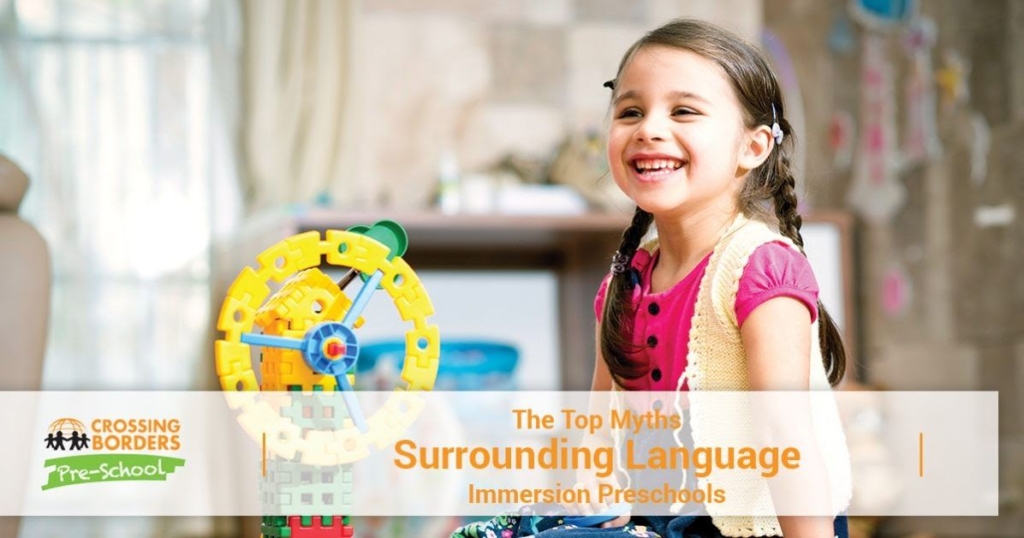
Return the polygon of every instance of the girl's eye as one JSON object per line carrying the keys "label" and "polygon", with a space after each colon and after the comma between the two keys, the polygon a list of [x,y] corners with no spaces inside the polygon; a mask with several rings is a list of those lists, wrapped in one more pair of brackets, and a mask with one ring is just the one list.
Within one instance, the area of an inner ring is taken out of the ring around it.
{"label": "girl's eye", "polygon": [[688,115],[697,114],[694,110],[686,108],[677,108],[673,110],[673,115]]}
{"label": "girl's eye", "polygon": [[640,112],[637,108],[628,108],[619,113],[618,118],[634,118],[642,116]]}

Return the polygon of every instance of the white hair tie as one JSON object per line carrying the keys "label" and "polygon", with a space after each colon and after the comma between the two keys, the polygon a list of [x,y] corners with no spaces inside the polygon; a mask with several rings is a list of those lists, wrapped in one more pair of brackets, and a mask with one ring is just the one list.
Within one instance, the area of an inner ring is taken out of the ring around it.
{"label": "white hair tie", "polygon": [[776,113],[776,109],[773,102],[772,104],[773,123],[771,127],[772,131],[772,135],[775,141],[776,145],[780,145],[784,138],[784,134],[778,122]]}

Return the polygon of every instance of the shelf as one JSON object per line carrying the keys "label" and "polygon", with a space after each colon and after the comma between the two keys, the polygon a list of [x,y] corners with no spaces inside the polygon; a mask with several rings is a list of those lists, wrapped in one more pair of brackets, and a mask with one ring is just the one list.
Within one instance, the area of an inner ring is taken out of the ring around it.
{"label": "shelf", "polygon": [[612,255],[632,215],[590,214],[558,216],[510,215],[447,215],[435,212],[368,212],[310,209],[290,214],[292,233],[314,230],[344,229],[357,224],[367,225],[386,218],[399,222],[409,234],[410,248],[403,258],[416,269],[472,271],[551,270],[558,279],[560,369],[563,389],[585,390],[590,387],[594,358],[594,322],[592,308],[595,293],[608,268]]}
{"label": "shelf", "polygon": [[[594,295],[603,277],[607,275],[610,259],[633,215],[595,213],[579,215],[555,216],[442,214],[437,212],[364,211],[342,211],[314,208],[290,213],[288,234],[313,230],[344,229],[357,224],[368,225],[385,218],[400,222],[409,234],[410,249],[403,257],[416,269],[472,271],[551,270],[558,277],[560,356],[563,390],[585,390],[589,388],[595,356],[593,306]],[[856,357],[857,336],[852,293],[852,220],[847,214],[838,212],[819,212],[804,216],[805,224],[825,224],[836,231],[837,245],[811,245],[810,251],[828,253],[836,258],[824,267],[836,274],[820,273],[819,281],[836,282],[846,323],[845,332],[849,357]]]}
{"label": "shelf", "polygon": [[333,229],[344,229],[356,224],[370,224],[383,218],[398,221],[408,231],[412,245],[434,248],[445,247],[482,247],[487,249],[506,250],[561,248],[567,241],[585,240],[589,238],[618,238],[629,223],[631,216],[599,213],[558,216],[482,214],[464,214],[448,215],[437,212],[391,212],[387,211],[363,212],[311,209],[294,214],[295,223],[301,231]]}
{"label": "shelf", "polygon": [[[384,210],[376,211],[343,211],[319,208],[312,208],[294,212],[291,219],[300,231],[335,229],[344,229],[357,224],[370,224],[383,218],[398,221],[409,232],[411,244],[435,247],[454,246],[461,247],[532,248],[561,247],[566,240],[592,239],[617,240],[631,221],[632,214],[591,213],[571,215],[444,214],[436,211],[405,212]],[[804,215],[804,223],[827,222],[848,228],[850,224],[848,215],[834,211]]]}

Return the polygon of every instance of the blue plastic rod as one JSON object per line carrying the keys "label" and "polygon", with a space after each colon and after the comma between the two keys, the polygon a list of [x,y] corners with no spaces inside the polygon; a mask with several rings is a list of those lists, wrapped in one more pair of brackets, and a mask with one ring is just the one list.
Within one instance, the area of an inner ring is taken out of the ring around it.
{"label": "blue plastic rod", "polygon": [[356,296],[351,306],[341,322],[345,327],[351,329],[353,325],[367,305],[377,287],[383,278],[383,273],[378,269],[364,284]]}
{"label": "blue plastic rod", "polygon": [[241,342],[251,345],[256,345],[264,347],[272,347],[289,349],[302,350],[304,341],[300,339],[249,333],[243,333],[241,336]]}
{"label": "blue plastic rod", "polygon": [[347,375],[343,374],[336,376],[337,384],[342,387],[342,394],[349,412],[351,418],[361,433],[367,433],[368,429],[366,422],[351,385],[348,380]]}

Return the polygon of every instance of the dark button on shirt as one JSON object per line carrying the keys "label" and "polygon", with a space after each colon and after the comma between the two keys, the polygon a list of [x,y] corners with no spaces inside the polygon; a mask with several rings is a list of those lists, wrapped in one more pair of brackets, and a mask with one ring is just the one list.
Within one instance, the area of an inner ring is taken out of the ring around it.
{"label": "dark button on shirt", "polygon": [[647,338],[647,343],[649,347],[653,348],[657,346],[658,342],[658,340],[656,336],[652,335]]}
{"label": "dark button on shirt", "polygon": [[661,370],[657,368],[654,368],[651,373],[651,378],[656,382],[661,380],[662,374]]}
{"label": "dark button on shirt", "polygon": [[648,312],[652,315],[656,315],[660,312],[660,308],[658,304],[653,302],[648,305]]}

